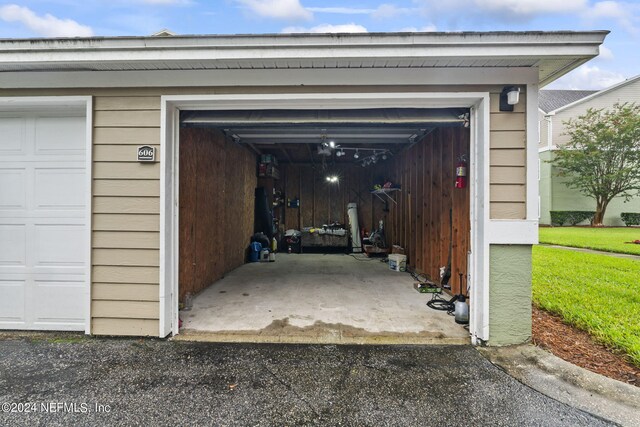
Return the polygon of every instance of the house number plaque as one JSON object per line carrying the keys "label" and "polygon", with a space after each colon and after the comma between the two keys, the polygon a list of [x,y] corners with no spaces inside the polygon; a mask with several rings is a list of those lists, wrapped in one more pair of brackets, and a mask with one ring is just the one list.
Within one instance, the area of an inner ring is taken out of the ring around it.
{"label": "house number plaque", "polygon": [[137,150],[137,160],[140,162],[154,162],[155,160],[155,148],[151,146],[145,145],[143,146],[139,146]]}

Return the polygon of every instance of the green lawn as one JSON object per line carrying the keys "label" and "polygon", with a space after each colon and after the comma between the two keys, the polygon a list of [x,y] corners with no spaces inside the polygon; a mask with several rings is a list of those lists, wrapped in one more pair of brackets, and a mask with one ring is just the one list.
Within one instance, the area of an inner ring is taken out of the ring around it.
{"label": "green lawn", "polygon": [[536,245],[533,249],[533,300],[536,305],[548,311],[562,316],[566,322],[586,331],[608,347],[618,349],[627,354],[635,365],[640,366],[640,261],[622,259],[605,255],[582,253]]}
{"label": "green lawn", "polygon": [[619,228],[599,228],[577,227],[541,227],[539,230],[539,237],[540,243],[586,248],[621,253],[640,255],[640,244],[634,244],[624,243],[636,240],[640,240],[640,228],[625,227]]}

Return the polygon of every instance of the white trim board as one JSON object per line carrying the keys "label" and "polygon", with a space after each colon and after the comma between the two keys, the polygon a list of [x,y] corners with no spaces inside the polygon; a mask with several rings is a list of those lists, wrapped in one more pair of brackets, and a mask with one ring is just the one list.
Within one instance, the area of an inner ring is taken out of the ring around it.
{"label": "white trim board", "polygon": [[452,68],[434,68],[421,69],[405,68],[383,69],[366,68],[358,69],[274,69],[204,70],[137,71],[37,72],[37,79],[31,72],[8,72],[0,73],[0,86],[5,89],[20,88],[60,88],[83,87],[101,88],[112,87],[191,87],[265,86],[332,85],[337,82],[341,85],[396,85],[400,82],[405,85],[431,85],[436,81],[441,85],[464,85],[472,81],[476,84],[489,84],[502,85],[511,83],[514,75],[518,77],[518,84],[538,83],[538,67]]}
{"label": "white trim board", "polygon": [[[161,168],[161,231],[160,252],[161,256],[160,293],[160,336],[179,333],[178,322],[178,209],[179,152],[178,147],[179,110],[205,109],[209,110],[240,109],[248,110],[281,108],[296,109],[340,109],[405,107],[409,108],[458,107],[472,108],[472,152],[470,163],[472,174],[470,178],[471,196],[471,226],[470,283],[475,284],[471,292],[477,292],[478,297],[472,299],[470,331],[473,343],[479,344],[489,339],[489,245],[494,239],[489,220],[489,192],[490,98],[488,92],[478,92],[398,93],[388,92],[384,93],[347,93],[224,95],[171,95],[161,97],[162,124],[161,137],[162,163]],[[529,225],[526,221],[513,221],[512,228],[516,231],[510,243],[520,244],[522,235],[528,235]],[[535,107],[532,114],[537,116]]]}
{"label": "white trim board", "polygon": [[[164,158],[161,175],[165,180],[161,188],[162,209],[160,214],[162,231],[160,245],[161,263],[170,263],[161,268],[160,287],[161,315],[160,336],[169,331],[178,335],[178,279],[177,275],[178,251],[178,172],[176,168],[179,163],[177,145],[178,111],[182,109],[256,109],[279,108],[312,109],[324,108],[329,109],[407,107],[421,108],[443,106],[472,107],[482,122],[482,132],[476,138],[481,148],[477,155],[473,153],[470,166],[476,172],[472,181],[479,187],[471,192],[474,196],[472,211],[481,213],[473,216],[472,231],[472,277],[479,294],[488,295],[488,254],[489,244],[484,237],[489,215],[488,195],[489,185],[489,94],[485,92],[469,93],[372,93],[350,94],[336,93],[300,94],[223,95],[163,96],[161,103],[163,123],[161,146]],[[488,301],[477,297],[476,302],[485,305],[471,307],[476,314],[471,326],[472,334],[482,340],[488,340]],[[474,167],[477,160],[482,167]],[[480,231],[473,233],[476,228]]]}

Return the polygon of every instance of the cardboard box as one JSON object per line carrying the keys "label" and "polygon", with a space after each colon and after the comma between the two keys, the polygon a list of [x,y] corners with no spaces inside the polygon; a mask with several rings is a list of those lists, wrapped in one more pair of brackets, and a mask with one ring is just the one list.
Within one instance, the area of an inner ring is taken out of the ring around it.
{"label": "cardboard box", "polygon": [[388,256],[388,258],[389,268],[392,270],[402,272],[406,271],[406,259],[407,259],[406,255],[398,254],[392,254]]}

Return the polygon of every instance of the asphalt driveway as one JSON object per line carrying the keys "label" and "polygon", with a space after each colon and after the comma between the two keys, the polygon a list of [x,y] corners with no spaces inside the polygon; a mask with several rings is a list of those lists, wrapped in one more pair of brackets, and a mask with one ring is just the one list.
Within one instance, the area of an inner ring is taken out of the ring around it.
{"label": "asphalt driveway", "polygon": [[426,426],[432,425],[463,426],[485,425],[500,426],[597,426],[610,424],[545,396],[520,383],[491,364],[470,346],[363,346],[214,344],[151,340],[72,338],[54,339],[45,335],[43,339],[0,339],[0,426],[65,425],[261,425],[291,425]]}

